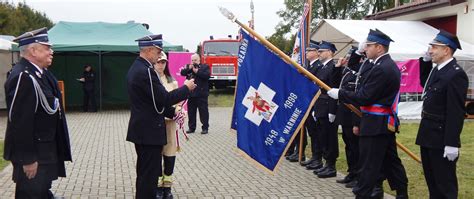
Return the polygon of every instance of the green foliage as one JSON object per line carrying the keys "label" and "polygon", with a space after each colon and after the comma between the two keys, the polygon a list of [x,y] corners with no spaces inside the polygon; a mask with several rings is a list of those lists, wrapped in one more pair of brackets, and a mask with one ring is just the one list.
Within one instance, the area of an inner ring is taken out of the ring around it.
{"label": "green foliage", "polygon": [[27,31],[45,27],[51,28],[54,24],[44,13],[39,12],[32,9],[26,4],[20,3],[16,5],[6,2],[0,1],[0,34],[17,36]]}
{"label": "green foliage", "polygon": [[[9,163],[9,161],[4,160],[6,159],[0,158],[0,173]],[[0,140],[0,154],[3,155],[4,145],[4,141],[2,140]]]}
{"label": "green foliage", "polygon": [[209,107],[232,107],[234,103],[234,96],[235,88],[233,87],[229,87],[225,89],[211,89],[209,93],[208,102]]}
{"label": "green foliage", "polygon": [[289,55],[293,53],[292,52],[294,44],[296,37],[296,35],[293,35],[290,39],[286,39],[283,35],[278,34],[274,34],[266,39],[270,42],[285,53],[285,54]]}
{"label": "green foliage", "polygon": [[[361,19],[367,15],[381,11],[390,8],[394,7],[394,1],[388,0],[318,0],[312,1],[311,26],[311,30],[314,30],[318,22],[322,19]],[[275,30],[274,37],[284,36],[292,31],[292,29],[298,28],[299,22],[303,13],[303,6],[305,1],[299,0],[284,0],[285,9],[278,11],[277,14],[281,17],[282,21],[276,26]]]}

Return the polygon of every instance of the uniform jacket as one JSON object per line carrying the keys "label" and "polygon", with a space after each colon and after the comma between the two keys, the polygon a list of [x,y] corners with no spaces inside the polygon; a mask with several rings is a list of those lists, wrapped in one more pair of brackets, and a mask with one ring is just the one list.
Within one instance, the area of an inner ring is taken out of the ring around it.
{"label": "uniform jacket", "polygon": [[199,69],[196,74],[192,69],[188,69],[188,67],[183,68],[180,72],[182,76],[186,76],[186,79],[190,79],[194,78],[195,80],[195,84],[198,86],[191,92],[190,97],[207,97],[209,94],[209,88],[210,70],[208,65],[204,64],[199,64]]}
{"label": "uniform jacket", "polygon": [[[341,67],[337,67],[336,69],[334,61],[330,60],[326,65],[321,65],[315,69],[315,76],[332,88],[339,87],[340,80],[341,76]],[[318,99],[317,99],[313,108],[316,118],[327,118],[329,113],[336,115],[337,105],[337,100],[332,99],[327,95],[327,91],[320,89],[321,93]]]}
{"label": "uniform jacket", "polygon": [[[142,57],[138,57],[131,66],[126,77],[127,81],[127,89],[130,102],[131,114],[126,140],[136,144],[147,145],[163,145],[167,144],[165,121],[164,117],[172,118],[174,115],[174,108],[171,106],[186,99],[189,94],[188,88],[184,86],[168,93],[160,81],[156,73],[149,62]],[[155,104],[153,101],[153,95],[155,99]],[[155,105],[158,111],[155,110]],[[150,76],[151,78],[151,85],[150,82]]]}
{"label": "uniform jacket", "polygon": [[[360,87],[356,92],[343,89],[339,91],[339,98],[341,102],[348,103],[358,106],[368,106],[376,104],[379,104],[383,106],[390,107],[394,101],[399,91],[401,74],[395,62],[391,59],[390,55],[386,54],[379,58],[377,61],[367,74],[365,79],[360,83]],[[370,136],[382,134],[387,134],[392,133],[387,129],[388,120],[388,116],[378,115],[363,113],[360,125],[360,136]]]}
{"label": "uniform jacket", "polygon": [[84,71],[82,76],[85,80],[86,81],[80,83],[83,83],[83,89],[89,91],[94,90],[95,86],[95,75],[93,71],[88,72]]}
{"label": "uniform jacket", "polygon": [[[42,75],[34,65],[27,60],[23,58],[13,68],[5,84],[7,108],[9,114],[5,139],[4,159],[12,161],[14,164],[25,165],[33,163],[37,161],[40,164],[58,164],[58,175],[65,177],[65,172],[64,161],[72,161],[66,118],[62,109],[52,115],[47,114],[37,99],[32,80],[29,75],[36,79],[45,95],[50,105],[54,104],[54,97],[61,99],[61,97],[56,78],[48,70],[44,69]],[[15,91],[18,84],[18,90],[14,102]]]}
{"label": "uniform jacket", "polygon": [[[355,87],[355,91],[356,91],[361,88],[360,87],[360,83],[364,81],[367,77],[373,66],[373,63],[372,63],[367,59],[365,57],[354,52],[351,56],[348,64],[350,65],[358,63],[361,66],[358,66],[358,71],[356,75]],[[352,120],[353,126],[360,126],[361,117],[353,113],[352,116]],[[361,59],[363,59],[363,63],[359,63]],[[360,109],[361,108],[356,106],[356,108]]]}
{"label": "uniform jacket", "polygon": [[[350,91],[355,91],[355,84],[357,77],[357,73],[356,75],[357,66],[354,71],[348,67],[345,67],[342,71],[342,75],[341,82],[339,87],[340,89],[344,89]],[[338,102],[338,106],[337,110],[336,119],[337,124],[343,125],[346,126],[352,126],[353,124],[352,118],[354,113],[343,103],[342,102]]]}
{"label": "uniform jacket", "polygon": [[433,76],[428,79],[429,72],[425,72],[431,70],[432,62],[424,62],[421,58],[420,61],[421,73],[420,79],[423,87],[427,81],[428,81],[425,90],[425,95],[423,105],[422,118],[416,140],[416,144],[425,147],[443,149],[445,146],[460,147],[460,136],[463,126],[466,111],[465,104],[468,86],[468,78],[464,70],[458,65],[456,60],[454,59],[446,65]]}
{"label": "uniform jacket", "polygon": [[305,68],[311,73],[316,76],[316,73],[319,68],[320,66],[321,68],[321,64],[322,64],[319,59],[315,61],[314,60],[313,64],[310,64],[309,60],[306,64],[306,67]]}

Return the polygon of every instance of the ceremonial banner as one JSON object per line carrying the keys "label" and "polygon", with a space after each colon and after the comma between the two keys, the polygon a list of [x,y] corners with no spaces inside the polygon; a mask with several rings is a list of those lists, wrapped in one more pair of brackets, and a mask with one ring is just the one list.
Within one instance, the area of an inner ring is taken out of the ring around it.
{"label": "ceremonial banner", "polygon": [[191,64],[191,55],[194,53],[184,52],[169,52],[168,55],[168,65],[170,72],[170,73],[178,82],[178,86],[182,86],[185,80],[185,76],[181,76],[180,73],[181,69],[187,64]]}
{"label": "ceremonial banner", "polygon": [[400,93],[415,92],[420,92],[424,91],[420,84],[419,64],[419,60],[417,59],[413,59],[415,60],[411,60],[396,62],[398,66],[401,73]]}
{"label": "ceremonial banner", "polygon": [[268,171],[273,172],[276,168],[283,154],[294,137],[296,131],[303,126],[302,122],[307,116],[310,108],[314,103],[316,94],[319,89],[319,87],[307,78],[297,72],[297,70],[243,31],[242,32],[242,41],[239,50],[239,73],[231,127],[237,131],[237,146],[245,155],[252,159]]}
{"label": "ceremonial banner", "polygon": [[306,46],[308,38],[307,37],[308,23],[309,19],[308,18],[308,14],[310,9],[310,5],[306,2],[304,5],[303,15],[300,21],[299,29],[295,39],[295,42],[291,58],[302,66],[306,63]]}

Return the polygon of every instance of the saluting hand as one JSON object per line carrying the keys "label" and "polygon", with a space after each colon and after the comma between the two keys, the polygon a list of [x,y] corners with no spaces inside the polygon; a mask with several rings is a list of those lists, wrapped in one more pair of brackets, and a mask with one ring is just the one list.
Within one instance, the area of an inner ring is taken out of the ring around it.
{"label": "saluting hand", "polygon": [[191,80],[185,80],[184,85],[191,91],[192,91],[198,86],[194,83],[194,79],[189,79]]}
{"label": "saluting hand", "polygon": [[344,66],[346,65],[348,61],[347,60],[345,57],[341,57],[341,59],[340,57],[336,65],[335,66],[335,67],[339,67]]}
{"label": "saluting hand", "polygon": [[35,177],[37,172],[38,162],[34,162],[34,163],[27,165],[23,165],[23,170],[26,175],[28,179],[31,179]]}

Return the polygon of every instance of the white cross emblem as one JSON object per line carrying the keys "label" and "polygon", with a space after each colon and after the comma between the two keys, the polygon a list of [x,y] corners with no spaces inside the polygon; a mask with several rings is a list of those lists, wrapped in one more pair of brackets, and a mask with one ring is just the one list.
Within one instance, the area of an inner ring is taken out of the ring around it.
{"label": "white cross emblem", "polygon": [[248,108],[245,117],[251,121],[258,126],[259,126],[263,119],[269,122],[271,121],[279,106],[272,101],[272,100],[276,93],[266,85],[261,82],[257,90],[251,86],[247,92],[242,102],[243,105]]}

